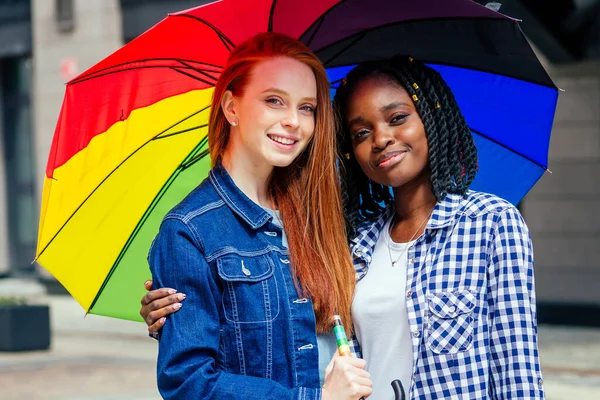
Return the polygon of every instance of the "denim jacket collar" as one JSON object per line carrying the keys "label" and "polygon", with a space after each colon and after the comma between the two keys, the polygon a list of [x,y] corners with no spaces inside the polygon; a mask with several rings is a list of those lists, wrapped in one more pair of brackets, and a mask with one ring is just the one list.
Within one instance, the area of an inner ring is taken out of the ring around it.
{"label": "denim jacket collar", "polygon": [[272,216],[260,206],[247,197],[237,186],[220,162],[211,169],[209,175],[209,179],[219,195],[228,206],[253,229],[258,229],[272,219]]}

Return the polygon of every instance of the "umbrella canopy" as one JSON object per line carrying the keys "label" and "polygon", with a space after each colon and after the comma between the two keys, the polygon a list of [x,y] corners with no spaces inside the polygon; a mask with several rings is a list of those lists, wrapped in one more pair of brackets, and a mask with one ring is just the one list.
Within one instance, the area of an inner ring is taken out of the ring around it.
{"label": "umbrella canopy", "polygon": [[473,188],[495,193],[516,203],[546,170],[548,145],[557,92],[514,20],[467,0],[302,0],[224,0],[171,15],[67,84],[66,91],[51,147],[45,176],[36,260],[52,273],[87,312],[139,321],[139,300],[144,292],[142,282],[150,276],[145,257],[163,216],[205,178],[211,164],[207,155],[206,130],[213,87],[234,46],[259,32],[276,31],[301,39],[322,59],[334,84],[356,63],[405,53],[426,62],[440,71],[452,88],[475,134],[480,157],[480,171]]}

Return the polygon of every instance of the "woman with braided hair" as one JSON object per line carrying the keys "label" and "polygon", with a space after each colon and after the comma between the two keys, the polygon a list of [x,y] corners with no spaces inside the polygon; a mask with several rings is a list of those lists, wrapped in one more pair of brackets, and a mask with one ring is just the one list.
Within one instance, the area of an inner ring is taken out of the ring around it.
{"label": "woman with braided hair", "polygon": [[[439,74],[419,61],[404,56],[389,60],[362,64],[351,71],[337,91],[334,103],[340,122],[338,141],[344,213],[357,280],[352,307],[352,315],[356,339],[354,351],[365,359],[373,382],[372,399],[393,399],[390,382],[399,378],[411,399],[508,399],[544,399],[538,353],[532,246],[528,229],[518,210],[508,202],[493,195],[468,190],[477,172],[477,152],[470,130],[450,89]],[[160,317],[172,312],[169,298],[157,299],[163,296],[160,290],[150,292],[141,312],[154,332],[165,322]]]}

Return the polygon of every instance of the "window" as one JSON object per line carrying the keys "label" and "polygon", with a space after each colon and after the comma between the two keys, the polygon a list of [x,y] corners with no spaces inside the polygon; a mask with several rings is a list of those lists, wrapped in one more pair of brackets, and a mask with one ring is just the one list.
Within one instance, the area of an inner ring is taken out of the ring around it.
{"label": "window", "polygon": [[71,32],[74,28],[74,0],[55,0],[55,16],[59,32]]}

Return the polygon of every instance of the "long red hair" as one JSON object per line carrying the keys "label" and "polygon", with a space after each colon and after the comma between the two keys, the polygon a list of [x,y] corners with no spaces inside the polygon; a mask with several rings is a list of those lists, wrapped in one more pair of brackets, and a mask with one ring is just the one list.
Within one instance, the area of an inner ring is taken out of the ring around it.
{"label": "long red hair", "polygon": [[269,192],[280,211],[288,240],[290,256],[299,293],[312,299],[317,322],[317,332],[330,332],[334,313],[339,314],[350,331],[352,326],[350,311],[355,285],[355,273],[349,252],[344,223],[339,182],[336,166],[336,145],[334,117],[330,100],[330,87],[324,67],[316,56],[303,44],[295,39],[277,33],[260,33],[237,46],[231,54],[214,90],[208,133],[208,142],[213,165],[222,160],[229,142],[230,126],[221,108],[221,101],[225,92],[230,89],[235,96],[240,96],[249,80],[253,67],[259,62],[271,57],[288,57],[303,63],[313,70],[317,86],[317,106],[314,135],[307,147],[290,166],[275,169],[269,184]]}

